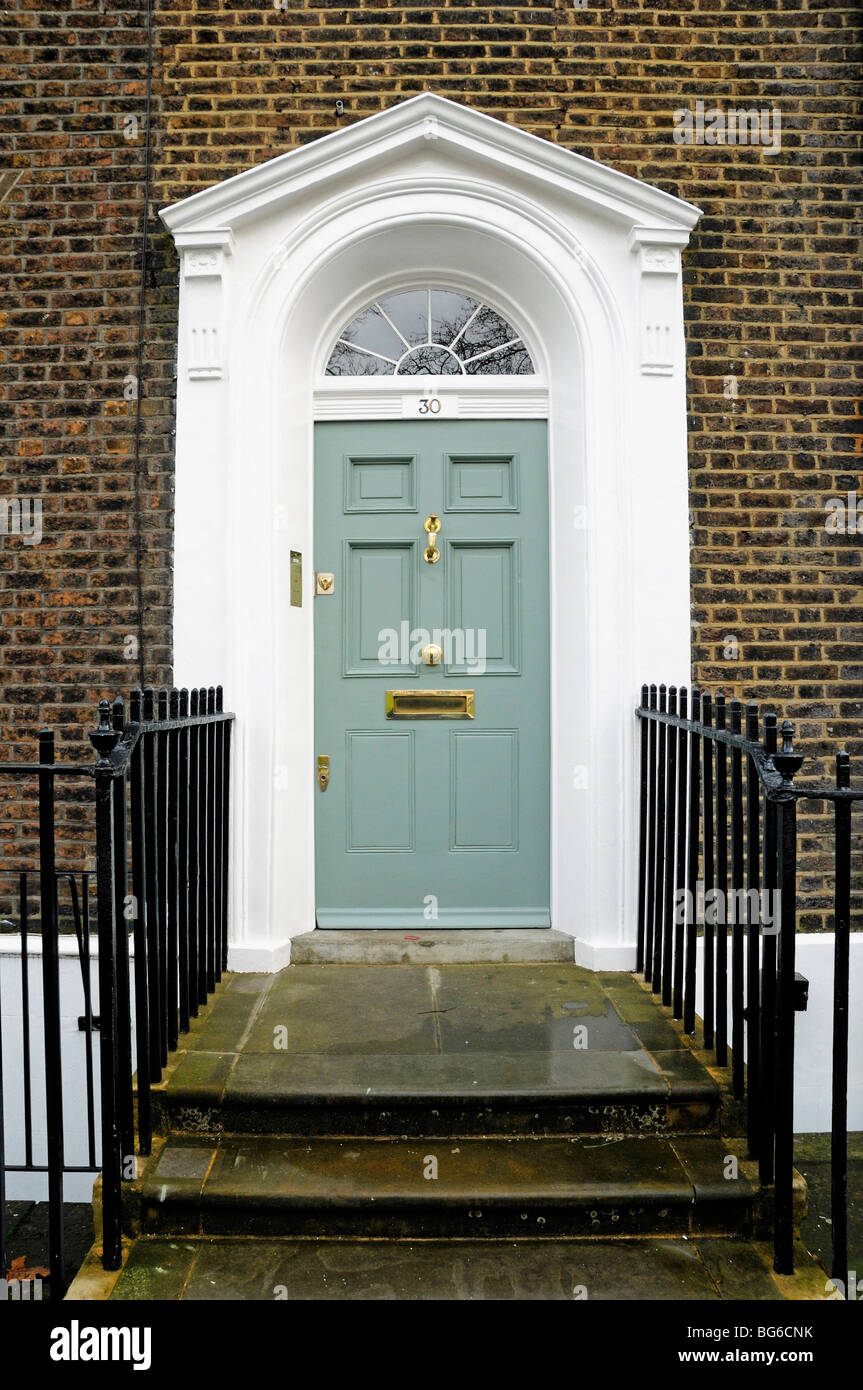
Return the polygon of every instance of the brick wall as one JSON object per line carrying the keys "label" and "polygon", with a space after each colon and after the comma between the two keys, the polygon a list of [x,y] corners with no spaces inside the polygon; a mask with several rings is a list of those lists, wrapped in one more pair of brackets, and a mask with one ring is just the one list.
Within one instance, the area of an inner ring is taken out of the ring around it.
{"label": "brick wall", "polygon": [[[860,489],[863,529],[863,460],[853,338],[860,305],[859,202],[853,95],[861,25],[857,5],[733,0],[492,8],[452,3],[423,8],[371,0],[359,5],[156,0],[152,210],[425,89],[447,95],[697,203],[705,211],[685,258],[691,476],[694,678],[731,695],[771,697],[798,721],[799,742],[817,758],[838,742],[863,753],[861,536],[825,531],[826,499]],[[143,179],[144,9],[78,0],[59,13],[18,0],[4,20],[9,91],[2,110],[18,181],[2,203],[3,269],[16,274],[18,289],[1,316],[5,393],[15,406],[2,492],[44,497],[45,537],[38,547],[5,537],[0,671],[4,752],[46,718],[69,730],[88,726],[94,697],[140,678],[139,663],[123,659],[125,638],[137,632],[134,494],[134,404],[123,400],[123,379],[134,370]],[[157,682],[169,677],[171,447],[176,267],[168,239],[151,217],[141,455],[144,679]],[[674,143],[674,112],[704,107],[780,109],[781,149]],[[816,875],[819,851],[814,837],[804,854],[804,871]],[[123,138],[129,115],[142,122],[138,140]],[[823,906],[815,896],[808,926],[820,924]]]}

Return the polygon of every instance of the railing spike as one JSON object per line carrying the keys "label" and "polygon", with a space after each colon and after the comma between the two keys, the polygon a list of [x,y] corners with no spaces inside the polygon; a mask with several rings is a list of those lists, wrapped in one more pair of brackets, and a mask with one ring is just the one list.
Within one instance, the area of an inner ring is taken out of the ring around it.
{"label": "railing spike", "polygon": [[775,713],[769,712],[763,716],[763,738],[765,750],[769,755],[775,754],[777,747],[777,717]]}

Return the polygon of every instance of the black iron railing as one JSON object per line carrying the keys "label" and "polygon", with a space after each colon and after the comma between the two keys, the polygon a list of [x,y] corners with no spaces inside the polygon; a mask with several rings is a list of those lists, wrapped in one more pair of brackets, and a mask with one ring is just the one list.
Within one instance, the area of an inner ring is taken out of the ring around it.
{"label": "black iron railing", "polygon": [[804,759],[793,750],[794,724],[769,712],[760,719],[758,707],[699,690],[652,685],[641,690],[639,877],[638,969],[689,1034],[695,1032],[699,936],[701,940],[702,1023],[704,1044],[726,1066],[730,1046],[733,1095],[746,1101],[748,1153],[758,1161],[761,1184],[774,1186],[774,1265],[778,1273],[793,1273],[794,1013],[806,1006],[806,981],[796,974],[798,801],[833,804],[834,975],[832,1105],[832,1277],[847,1291],[847,1117],[851,878],[851,815],[863,792],[850,789],[850,760],[846,752],[837,752],[835,787],[793,784]]}
{"label": "black iron railing", "polygon": [[[160,691],[156,705],[153,689],[132,692],[129,724],[125,721],[122,701],[100,703],[99,727],[90,739],[99,756],[96,766],[96,866],[99,955],[103,1264],[107,1270],[121,1267],[121,1185],[136,1174],[135,1154],[149,1155],[152,1141],[151,1085],[160,1080],[169,1053],[218,982],[227,963],[229,786],[231,715],[223,712],[221,687],[205,690]],[[133,1103],[130,981],[125,920],[133,921],[137,1107]]]}
{"label": "black iron railing", "polygon": [[[38,1157],[47,1136],[46,1116],[62,1112],[64,1073],[68,1088],[84,1106],[84,1131],[81,1161],[71,1163],[64,1145],[62,1174],[94,1174],[98,1171],[97,1118],[93,1032],[99,1023],[93,1016],[90,944],[90,873],[55,869],[57,909],[64,889],[68,897],[67,915],[71,917],[81,976],[81,1008],[78,1026],[83,1035],[83,1059],[72,1068],[59,1066],[57,1047],[47,1048],[46,1013],[60,1014],[59,937],[55,970],[51,935],[41,932],[41,898],[34,896],[31,879],[41,875],[30,870],[0,869],[0,881],[14,896],[13,919],[6,918],[0,943],[15,950],[2,950],[2,964],[8,967],[0,981],[0,1010],[7,1019],[5,1037],[0,1034],[0,1279],[8,1270],[6,1220],[6,1174],[49,1174],[52,1166]],[[12,1131],[20,1158],[11,1161],[5,1144],[3,1050],[11,1041],[16,1049],[17,1095],[10,1096],[8,1107],[16,1113]],[[50,1242],[62,1252],[62,1208],[54,1203],[49,1211]],[[34,1108],[34,1090],[39,1091],[38,1076],[44,1076],[45,1095]],[[41,959],[41,988],[33,947],[38,940]],[[42,753],[49,754],[48,742],[43,737]],[[20,1037],[16,1026],[8,1020],[20,1018]],[[33,929],[34,910],[39,922],[39,931]]]}
{"label": "black iron railing", "polygon": [[[95,765],[55,764],[53,732],[41,731],[37,764],[0,764],[0,775],[37,779],[39,814],[39,908],[42,955],[42,1026],[46,1097],[43,1133],[46,1145],[48,1182],[51,1297],[62,1297],[66,1284],[63,1231],[63,1179],[73,1168],[65,1162],[60,1005],[58,881],[69,881],[84,993],[89,1159],[102,1170],[103,1263],[106,1269],[119,1269],[121,1258],[121,1183],[136,1175],[136,1154],[148,1155],[152,1144],[151,1086],[159,1081],[168,1056],[221,977],[227,961],[231,715],[223,710],[221,686],[191,690],[132,691],[127,720],[124,700],[100,701],[98,729],[89,737],[99,757]],[[55,866],[55,779],[74,778],[91,787],[95,811],[95,873],[83,874],[80,903],[72,874]],[[98,1021],[93,1018],[90,985],[89,880],[95,881],[98,954]],[[96,1025],[99,1039],[99,1152],[95,1134],[95,1094],[91,1030]],[[0,1210],[5,1196],[2,1077],[3,1060],[0,1052]],[[26,1109],[25,1140],[32,1159],[33,1105]],[[26,882],[20,923],[23,937],[30,929]]]}

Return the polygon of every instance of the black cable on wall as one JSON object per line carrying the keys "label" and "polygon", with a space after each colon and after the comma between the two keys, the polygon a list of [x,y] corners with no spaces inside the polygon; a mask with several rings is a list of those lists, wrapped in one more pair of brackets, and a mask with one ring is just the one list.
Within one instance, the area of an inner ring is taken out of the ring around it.
{"label": "black cable on wall", "polygon": [[143,545],[141,499],[142,484],[141,479],[142,464],[141,457],[142,402],[143,386],[146,279],[148,267],[148,221],[151,178],[151,130],[153,51],[153,21],[152,0],[146,2],[147,55],[143,205],[141,233],[136,375],[134,442],[134,486],[135,556],[137,603],[138,681],[142,689],[145,684],[145,648],[143,610],[142,553]]}

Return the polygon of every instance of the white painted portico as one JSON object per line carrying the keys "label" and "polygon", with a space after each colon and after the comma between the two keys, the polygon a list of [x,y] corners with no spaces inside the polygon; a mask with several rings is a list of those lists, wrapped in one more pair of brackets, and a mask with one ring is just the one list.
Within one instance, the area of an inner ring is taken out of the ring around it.
{"label": "white painted portico", "polygon": [[[291,938],[314,927],[313,430],[315,418],[395,418],[416,412],[419,395],[438,394],[449,416],[547,415],[549,421],[552,673],[552,925],[575,936],[577,962],[592,968],[633,968],[636,932],[634,703],[645,672],[689,680],[689,580],[683,317],[680,254],[700,211],[668,194],[451,101],[424,94],[212,187],[162,211],[181,259],[176,455],[174,676],[176,683],[223,680],[228,705],[236,712],[230,968],[268,971],[288,962]],[[417,282],[458,287],[496,307],[523,335],[539,374],[515,386],[502,378],[338,379],[321,375],[341,325],[372,299]],[[304,606],[289,606],[289,551],[304,554]]]}

